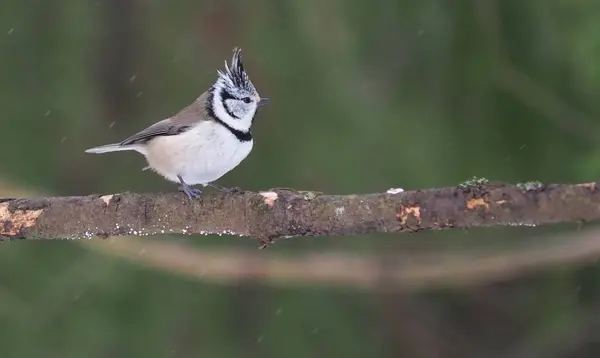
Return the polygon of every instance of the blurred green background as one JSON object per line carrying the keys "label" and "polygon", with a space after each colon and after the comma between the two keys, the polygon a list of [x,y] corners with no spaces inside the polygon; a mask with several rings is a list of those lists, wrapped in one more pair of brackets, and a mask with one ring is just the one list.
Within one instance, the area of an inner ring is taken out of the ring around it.
{"label": "blurred green background", "polygon": [[[600,173],[600,121],[600,1],[437,0],[310,0],[206,1],[104,0],[92,1],[4,0],[0,5],[0,180],[4,183],[3,197],[17,192],[74,195],[128,191],[173,191],[177,188],[151,172],[142,172],[143,158],[134,152],[87,156],[83,149],[119,140],[183,108],[209,87],[235,45],[243,48],[247,71],[262,95],[272,99],[260,112],[254,126],[255,146],[250,156],[219,183],[251,190],[286,187],[340,194],[378,192],[393,187],[408,189],[453,186],[473,176],[511,182],[538,180],[546,183],[594,181]],[[521,244],[557,233],[577,235],[576,227],[567,225],[537,228],[512,228],[360,237],[304,238],[280,242],[261,252],[253,240],[228,237],[154,237],[137,241],[141,252],[124,261],[117,248],[101,251],[76,241],[8,242],[0,244],[0,357],[586,357],[598,357],[600,345],[600,268],[595,261],[552,265],[500,280],[448,287],[433,285],[418,290],[383,282],[365,290],[350,285],[311,284],[310,276],[301,284],[280,285],[258,279],[234,279],[226,285],[205,280],[211,273],[188,275],[142,263],[144,247],[165,243],[200,253],[208,249],[217,261],[235,249],[261,259],[316,253],[339,252],[375,256],[385,253],[400,261],[421,255],[479,249],[521,251]]]}

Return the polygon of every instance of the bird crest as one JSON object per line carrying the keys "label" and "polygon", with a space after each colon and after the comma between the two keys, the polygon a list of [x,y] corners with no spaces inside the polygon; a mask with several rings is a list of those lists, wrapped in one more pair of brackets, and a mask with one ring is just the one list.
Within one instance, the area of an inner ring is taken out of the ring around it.
{"label": "bird crest", "polygon": [[245,70],[243,64],[241,49],[236,47],[233,51],[233,55],[229,66],[226,60],[225,63],[225,71],[218,70],[219,79],[221,79],[224,85],[228,87],[246,90],[248,91],[255,92],[255,88]]}

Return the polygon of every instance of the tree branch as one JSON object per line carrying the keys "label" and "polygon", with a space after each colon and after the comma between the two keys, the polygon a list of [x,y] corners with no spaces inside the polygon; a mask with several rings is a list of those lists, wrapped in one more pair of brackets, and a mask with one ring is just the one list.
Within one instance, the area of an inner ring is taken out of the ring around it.
{"label": "tree branch", "polygon": [[600,219],[600,194],[595,183],[568,185],[544,185],[537,183],[515,185],[501,184],[490,184],[478,181],[472,181],[455,187],[405,192],[397,194],[390,193],[336,196],[282,189],[259,193],[247,192],[236,194],[206,194],[203,200],[190,202],[180,193],[92,195],[79,197],[61,197],[10,199],[0,199],[0,239],[21,239],[90,238],[94,236],[153,235],[167,233],[198,234],[227,234],[259,238],[265,244],[283,237],[363,234],[379,232],[408,232],[439,229],[550,224],[562,222],[579,222]]}

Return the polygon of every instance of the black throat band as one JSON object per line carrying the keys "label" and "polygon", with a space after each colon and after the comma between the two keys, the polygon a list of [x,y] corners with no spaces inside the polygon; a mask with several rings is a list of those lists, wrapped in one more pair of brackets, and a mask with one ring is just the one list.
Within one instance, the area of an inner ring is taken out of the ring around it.
{"label": "black throat band", "polygon": [[218,123],[227,129],[241,142],[247,142],[252,140],[253,138],[250,130],[246,131],[241,131],[233,128],[223,121],[216,116],[214,112],[213,103],[213,98],[214,94],[211,90],[207,99],[206,106],[207,112],[210,117]]}

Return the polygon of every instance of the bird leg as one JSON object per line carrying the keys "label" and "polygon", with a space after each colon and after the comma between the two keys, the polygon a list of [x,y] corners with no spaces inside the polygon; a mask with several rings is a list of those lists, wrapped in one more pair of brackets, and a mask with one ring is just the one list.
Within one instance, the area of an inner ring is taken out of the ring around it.
{"label": "bird leg", "polygon": [[209,182],[211,183],[207,183],[206,186],[209,186],[221,192],[228,194],[238,193],[242,190],[238,187],[227,188],[215,183],[216,182]]}
{"label": "bird leg", "polygon": [[190,187],[183,179],[180,175],[177,175],[181,185],[179,186],[179,190],[187,195],[190,201],[193,199],[201,199],[201,190],[194,188]]}

